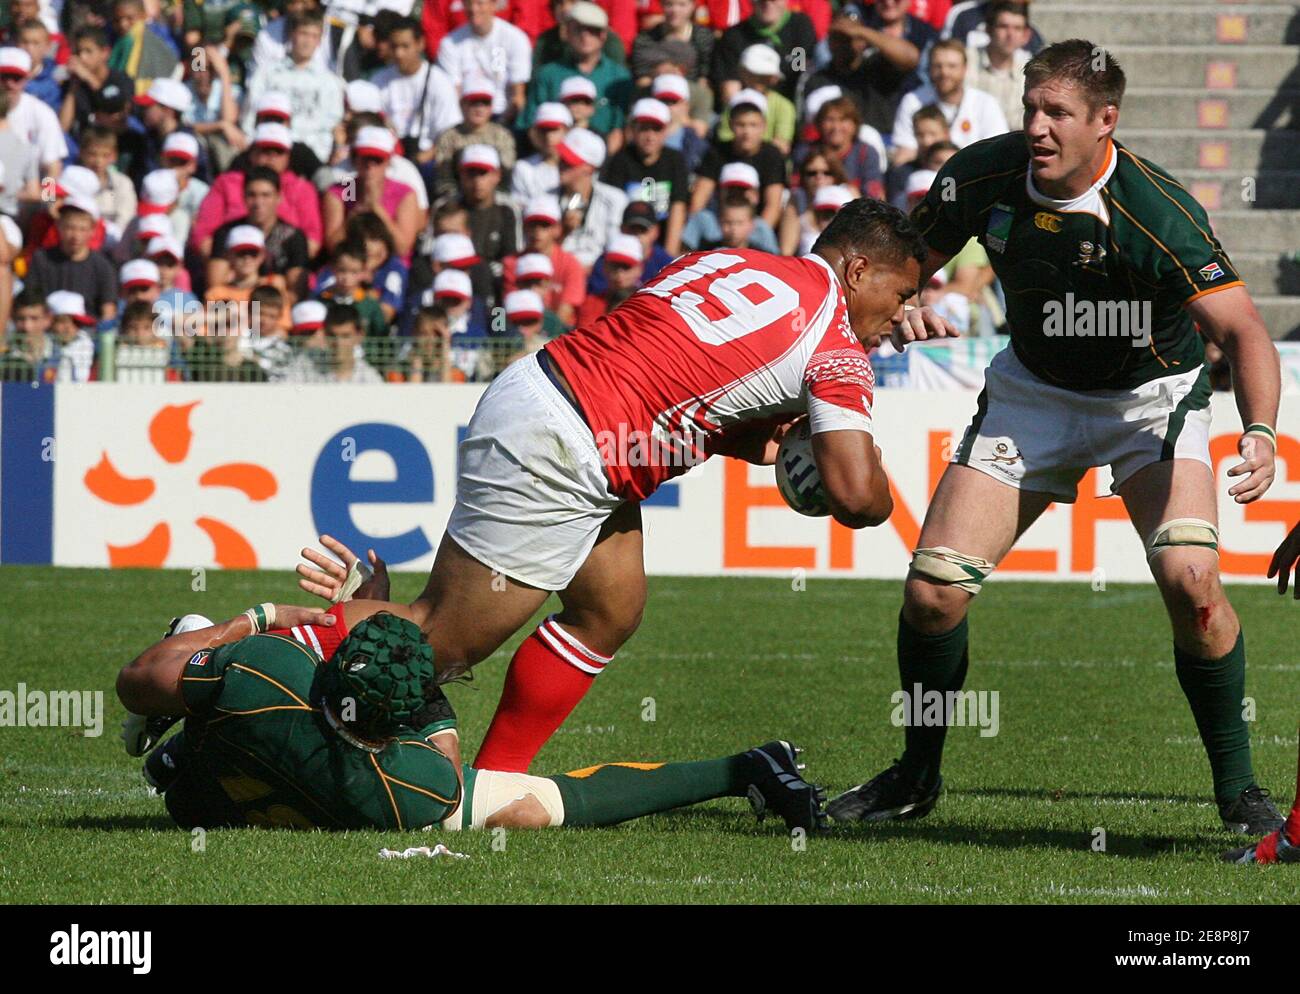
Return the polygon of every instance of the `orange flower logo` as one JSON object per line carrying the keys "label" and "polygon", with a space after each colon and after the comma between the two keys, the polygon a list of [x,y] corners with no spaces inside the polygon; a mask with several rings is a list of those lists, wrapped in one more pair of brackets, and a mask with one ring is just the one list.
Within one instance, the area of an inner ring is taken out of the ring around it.
{"label": "orange flower logo", "polygon": [[[104,451],[99,462],[85,473],[84,480],[87,489],[99,499],[116,506],[135,506],[149,500],[157,490],[154,480],[148,477],[132,478],[120,474]],[[198,401],[189,404],[163,406],[149,424],[149,438],[155,452],[169,464],[179,464],[188,457],[193,435],[188,420]],[[199,486],[234,488],[253,501],[265,501],[276,494],[278,485],[274,475],[264,467],[249,463],[229,463],[210,468],[199,477]],[[249,541],[231,525],[211,517],[198,517],[193,523],[212,540],[214,561],[224,569],[252,569],[257,567],[257,556]],[[171,548],[171,531],[168,523],[159,521],[141,541],[124,546],[106,545],[110,567],[162,567]]]}

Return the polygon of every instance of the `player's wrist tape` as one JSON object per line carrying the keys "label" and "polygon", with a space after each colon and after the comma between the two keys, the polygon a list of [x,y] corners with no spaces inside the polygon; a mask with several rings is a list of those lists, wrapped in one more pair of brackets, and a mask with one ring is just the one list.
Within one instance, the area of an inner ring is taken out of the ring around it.
{"label": "player's wrist tape", "polygon": [[1275,452],[1277,448],[1277,438],[1275,430],[1271,426],[1261,423],[1253,423],[1248,425],[1243,433],[1243,437],[1252,435],[1266,438],[1270,442]]}
{"label": "player's wrist tape", "polygon": [[244,611],[244,615],[252,624],[254,633],[258,634],[263,633],[274,627],[276,619],[276,612],[274,603],[266,602]]}

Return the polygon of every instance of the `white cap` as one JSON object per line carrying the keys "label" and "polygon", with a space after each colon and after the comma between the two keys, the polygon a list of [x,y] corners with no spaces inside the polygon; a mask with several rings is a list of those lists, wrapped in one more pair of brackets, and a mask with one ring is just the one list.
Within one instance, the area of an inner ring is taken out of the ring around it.
{"label": "white cap", "polygon": [[918,200],[927,193],[937,176],[937,171],[921,169],[912,172],[908,178],[905,189],[906,196],[909,201]]}
{"label": "white cap", "polygon": [[524,223],[543,219],[552,223],[559,223],[562,217],[562,213],[558,198],[553,195],[541,195],[530,199],[525,206],[522,219]]}
{"label": "white cap", "polygon": [[654,98],[643,98],[635,101],[630,118],[634,122],[640,121],[657,123],[665,127],[669,124],[671,117],[671,111],[667,105]]}
{"label": "white cap", "polygon": [[140,217],[136,232],[136,237],[152,239],[163,236],[170,238],[174,237],[173,227],[169,215],[161,213],[147,214]]}
{"label": "white cap", "polygon": [[191,108],[193,101],[192,94],[186,85],[178,80],[168,77],[156,77],[151,83],[146,93],[135,98],[136,103],[143,106],[158,104],[174,110],[179,114],[183,114]]}
{"label": "white cap", "polygon": [[588,164],[594,169],[599,169],[606,157],[606,144],[600,136],[585,128],[574,128],[568,132],[559,147],[559,156],[571,165]]}
{"label": "white cap", "polygon": [[74,195],[92,199],[98,196],[101,189],[101,183],[95,172],[86,167],[74,164],[65,167],[56,182],[56,194],[63,196]]}
{"label": "white cap", "polygon": [[548,101],[539,105],[534,116],[534,126],[544,129],[555,128],[568,128],[573,126],[573,117],[567,106],[561,102]]}
{"label": "white cap", "polygon": [[559,99],[563,102],[573,99],[583,97],[592,101],[596,101],[597,91],[595,85],[590,79],[580,75],[573,75],[563,81],[560,88]]}
{"label": "white cap", "polygon": [[327,313],[327,307],[323,302],[316,300],[307,300],[296,304],[290,311],[292,331],[297,334],[313,332],[323,328]]}
{"label": "white cap", "polygon": [[764,43],[757,43],[749,46],[742,52],[740,62],[741,68],[757,76],[781,76],[781,56],[776,50]]}
{"label": "white cap", "polygon": [[757,190],[760,186],[759,176],[755,167],[746,163],[732,162],[722,166],[719,177],[719,185],[723,187],[738,187]]}
{"label": "white cap", "polygon": [[265,238],[263,232],[257,227],[250,225],[239,225],[232,229],[227,238],[225,249],[227,253],[240,249],[255,248],[259,250],[265,250]]}
{"label": "white cap", "polygon": [[545,310],[543,302],[539,294],[532,290],[523,289],[514,291],[506,295],[504,303],[506,315],[509,320],[517,322],[542,319]]}
{"label": "white cap", "polygon": [[274,122],[267,122],[255,126],[252,145],[280,148],[286,150],[291,150],[293,146],[293,140],[291,132],[285,125]]}
{"label": "white cap", "polygon": [[500,172],[501,167],[500,157],[496,147],[484,144],[471,144],[462,150],[459,161],[459,170],[475,169]]}
{"label": "white cap", "polygon": [[77,193],[70,193],[63,200],[62,210],[73,209],[81,211],[89,215],[94,221],[99,221],[101,215],[99,207],[95,200]]}
{"label": "white cap", "polygon": [[842,207],[856,198],[852,190],[842,185],[827,185],[818,189],[813,196],[812,206],[815,211],[830,210],[838,211]]}
{"label": "white cap", "polygon": [[463,78],[460,94],[460,99],[465,100],[473,98],[493,100],[497,91],[494,82],[480,72],[470,72]]}
{"label": "white cap", "polygon": [[174,131],[165,139],[162,150],[164,156],[170,155],[178,157],[183,157],[191,161],[197,161],[199,154],[199,147],[197,139],[193,134],[182,131]]}
{"label": "white cap", "polygon": [[768,111],[768,104],[765,96],[757,90],[747,88],[739,91],[728,101],[728,109],[733,110],[740,105],[748,105],[756,107],[766,119]]}
{"label": "white cap", "polygon": [[549,257],[540,253],[526,253],[519,257],[516,264],[515,277],[517,281],[540,279],[551,279],[554,275],[553,263]]}
{"label": "white cap", "polygon": [[374,126],[366,126],[359,129],[351,148],[351,153],[354,157],[360,154],[377,157],[390,158],[394,153],[396,145],[395,136],[387,128]]}
{"label": "white cap", "polygon": [[472,300],[472,288],[469,275],[461,270],[452,268],[443,270],[435,277],[432,290],[434,298],[447,297],[463,300]]}
{"label": "white cap", "polygon": [[433,257],[438,263],[456,268],[467,268],[478,264],[481,260],[470,238],[463,233],[445,233],[436,237],[433,244]]}
{"label": "white cap", "polygon": [[832,84],[817,88],[805,97],[805,121],[813,121],[823,105],[828,101],[843,96],[843,91],[840,86]]}
{"label": "white cap", "polygon": [[147,244],[145,251],[145,256],[150,259],[165,254],[172,256],[179,262],[184,260],[184,250],[180,242],[171,235],[158,235],[151,238]]}
{"label": "white cap", "polygon": [[255,106],[255,118],[259,120],[264,117],[278,119],[283,123],[289,122],[292,117],[292,105],[288,95],[280,92],[267,92],[260,97]]}
{"label": "white cap", "polygon": [[174,170],[167,168],[153,170],[143,178],[141,189],[141,201],[146,204],[158,206],[170,206],[176,202],[179,197],[179,182]]}
{"label": "white cap", "polygon": [[608,15],[604,9],[589,0],[579,0],[567,10],[566,18],[581,25],[597,28],[607,29],[609,24]]}
{"label": "white cap", "polygon": [[641,240],[635,235],[619,234],[611,237],[605,252],[606,261],[620,262],[629,265],[640,265],[644,260],[644,247]]}
{"label": "white cap", "polygon": [[72,316],[79,324],[93,325],[96,321],[88,313],[83,295],[72,291],[61,290],[48,294],[47,299],[47,304],[53,315],[60,316]]}
{"label": "white cap", "polygon": [[124,288],[128,288],[134,285],[158,285],[161,281],[159,270],[155,263],[147,259],[135,259],[127,262],[121,267],[119,275],[119,283]]}
{"label": "white cap", "polygon": [[652,97],[664,102],[673,101],[685,101],[689,99],[690,92],[688,80],[683,76],[678,74],[662,74],[654,78],[652,85]]}
{"label": "white cap", "polygon": [[362,79],[357,79],[348,83],[346,87],[346,103],[349,110],[354,113],[381,113],[383,100],[381,90],[372,82]]}
{"label": "white cap", "polygon": [[0,49],[0,74],[11,75],[20,74],[25,77],[31,72],[32,66],[31,56],[26,50],[16,47],[5,47]]}

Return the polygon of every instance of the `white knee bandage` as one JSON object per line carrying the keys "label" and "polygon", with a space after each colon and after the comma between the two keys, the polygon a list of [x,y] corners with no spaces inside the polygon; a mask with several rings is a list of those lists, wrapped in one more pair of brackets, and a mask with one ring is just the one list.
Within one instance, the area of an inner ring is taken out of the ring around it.
{"label": "white knee bandage", "polygon": [[1218,532],[1216,527],[1207,520],[1196,518],[1177,518],[1165,522],[1156,528],[1146,542],[1148,562],[1165,549],[1177,546],[1186,546],[1207,548],[1218,554]]}
{"label": "white knee bandage", "polygon": [[934,547],[915,549],[911,563],[911,569],[921,575],[947,585],[954,586],[972,594],[978,594],[985,579],[995,569],[995,564],[979,557],[968,556],[946,547]]}
{"label": "white knee bandage", "polygon": [[446,828],[466,826],[475,829],[483,829],[490,818],[514,802],[532,796],[540,802],[550,818],[549,827],[558,827],[564,823],[564,808],[559,789],[553,780],[526,774],[480,770],[476,772],[472,792],[461,803],[468,807],[464,815],[458,810],[451,820],[455,825],[443,824]]}

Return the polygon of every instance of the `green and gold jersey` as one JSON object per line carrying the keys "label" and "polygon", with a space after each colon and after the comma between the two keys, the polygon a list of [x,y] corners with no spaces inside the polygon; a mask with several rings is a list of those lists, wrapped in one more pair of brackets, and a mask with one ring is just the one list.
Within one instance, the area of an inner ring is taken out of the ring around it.
{"label": "green and gold jersey", "polygon": [[285,828],[380,829],[410,830],[437,825],[457,808],[461,797],[458,775],[450,760],[425,738],[454,724],[443,720],[419,730],[405,729],[377,753],[350,743],[334,729],[320,702],[318,674],[321,658],[291,638],[268,633],[196,653],[184,667],[181,688],[187,709],[181,754],[181,778],[165,795],[174,815],[182,809],[193,824],[244,824]]}
{"label": "green and gold jersey", "polygon": [[973,236],[984,246],[1004,291],[1012,345],[1020,361],[1043,381],[1069,390],[1127,389],[1156,378],[1193,369],[1204,361],[1204,347],[1185,306],[1197,297],[1242,283],[1212,231],[1203,207],[1166,172],[1113,141],[1106,164],[1086,193],[1069,201],[1052,200],[1035,190],[1029,172],[1029,152],[1023,132],[1015,132],[969,145],[949,159],[912,215],[929,246],[938,253],[954,256]]}

